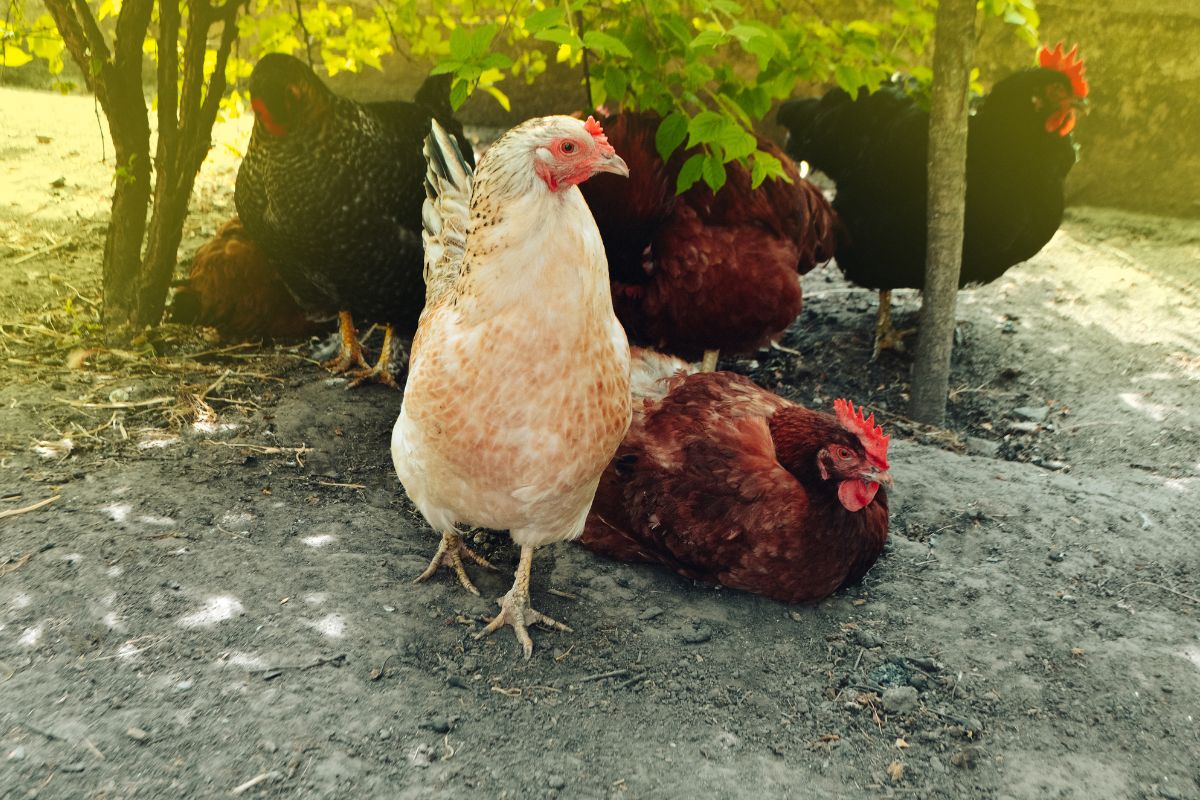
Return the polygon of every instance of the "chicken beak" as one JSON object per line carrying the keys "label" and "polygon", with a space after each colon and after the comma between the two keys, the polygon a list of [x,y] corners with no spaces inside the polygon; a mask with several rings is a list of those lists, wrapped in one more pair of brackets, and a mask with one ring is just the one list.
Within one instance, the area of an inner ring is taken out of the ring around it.
{"label": "chicken beak", "polygon": [[596,163],[596,171],[613,173],[623,177],[629,177],[629,170],[627,164],[620,156],[614,152],[599,159]]}
{"label": "chicken beak", "polygon": [[868,482],[874,482],[890,488],[894,487],[893,480],[888,470],[881,470],[873,467],[860,475],[861,479]]}

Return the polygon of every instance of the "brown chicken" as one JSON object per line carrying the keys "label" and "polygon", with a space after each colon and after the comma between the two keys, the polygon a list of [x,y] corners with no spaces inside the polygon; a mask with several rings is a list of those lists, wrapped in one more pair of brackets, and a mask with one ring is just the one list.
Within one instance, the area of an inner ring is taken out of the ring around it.
{"label": "brown chicken", "polygon": [[214,327],[225,338],[258,338],[297,339],[322,332],[327,326],[309,319],[295,301],[264,252],[247,234],[237,216],[220,226],[213,239],[197,250],[190,267],[189,276],[177,290],[172,301],[170,321],[181,324]]}
{"label": "brown chicken", "polygon": [[769,180],[752,190],[750,171],[738,163],[727,164],[727,184],[715,194],[701,182],[676,197],[676,183],[681,166],[694,151],[677,150],[666,163],[658,155],[654,139],[661,118],[651,113],[621,112],[602,121],[611,143],[630,163],[629,182],[602,175],[581,187],[600,229],[608,256],[615,309],[631,340],[690,359],[704,358],[707,371],[715,368],[718,351],[749,352],[778,339],[801,311],[802,297],[799,276],[833,256],[835,215],[819,189],[801,178],[795,166],[773,143],[759,137],[758,147],[780,159],[792,181]]}
{"label": "brown chicken", "polygon": [[891,484],[887,452],[889,439],[873,420],[844,399],[836,400],[833,415],[801,407],[762,389],[744,377],[728,372],[686,374],[685,363],[635,349],[633,367],[634,413],[629,433],[603,476],[581,541],[586,547],[624,561],[658,563],[687,578],[765,595],[786,602],[815,601],[864,576],[881,553],[888,533],[887,485]]}

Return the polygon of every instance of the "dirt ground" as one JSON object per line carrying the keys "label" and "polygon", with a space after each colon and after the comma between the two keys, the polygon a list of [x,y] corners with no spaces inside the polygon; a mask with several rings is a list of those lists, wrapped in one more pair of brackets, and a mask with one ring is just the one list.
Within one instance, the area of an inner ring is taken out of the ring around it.
{"label": "dirt ground", "polygon": [[[511,634],[472,639],[511,575],[473,572],[486,599],[473,599],[447,578],[411,586],[437,542],[402,495],[386,447],[401,395],[379,387],[351,392],[312,363],[310,346],[221,343],[169,325],[126,352],[98,346],[95,310],[110,180],[91,100],[0,89],[0,510],[0,798],[328,797],[801,798],[1200,798],[1200,559],[1194,505],[1200,497],[1200,222],[1078,208],[1039,257],[987,287],[962,292],[948,429],[929,429],[903,419],[909,362],[895,355],[867,364],[876,299],[827,267],[805,277],[806,308],[785,341],[803,356],[772,351],[723,363],[790,397],[823,407],[844,394],[878,411],[893,434],[892,534],[885,554],[863,583],[815,605],[790,607],[751,595],[700,587],[652,568],[612,564],[568,543],[545,548],[534,563],[534,603],[575,628],[573,635],[536,630],[534,659],[525,663]],[[224,126],[199,185],[182,252],[189,253],[228,216],[243,122]],[[916,313],[915,293],[897,294],[901,322]],[[497,558],[510,570],[516,554],[501,544]]]}

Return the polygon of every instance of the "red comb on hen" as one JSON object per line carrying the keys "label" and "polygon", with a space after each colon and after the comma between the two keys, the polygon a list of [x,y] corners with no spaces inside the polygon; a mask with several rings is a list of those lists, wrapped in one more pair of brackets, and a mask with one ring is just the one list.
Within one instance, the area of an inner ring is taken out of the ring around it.
{"label": "red comb on hen", "polygon": [[594,138],[602,153],[606,155],[614,152],[614,148],[610,145],[601,125],[593,116],[589,116],[584,124],[586,131]]}
{"label": "red comb on hen", "polygon": [[866,452],[868,461],[876,467],[883,470],[890,469],[887,459],[887,450],[890,437],[883,434],[882,428],[875,424],[873,412],[869,418],[862,409],[855,409],[853,403],[843,398],[834,401],[835,415],[842,427],[856,436]]}
{"label": "red comb on hen", "polygon": [[1060,41],[1052,51],[1045,45],[1038,51],[1038,62],[1041,67],[1057,70],[1067,75],[1071,82],[1074,94],[1082,99],[1088,95],[1088,85],[1084,75],[1084,61],[1078,57],[1078,45],[1073,46],[1069,52],[1063,53],[1064,44]]}

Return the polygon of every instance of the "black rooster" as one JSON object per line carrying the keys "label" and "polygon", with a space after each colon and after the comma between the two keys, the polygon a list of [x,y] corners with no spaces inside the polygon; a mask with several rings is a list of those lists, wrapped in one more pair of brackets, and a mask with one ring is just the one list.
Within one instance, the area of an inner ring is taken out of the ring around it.
{"label": "black rooster", "polygon": [[[353,386],[369,380],[397,386],[390,362],[394,332],[413,333],[424,303],[421,221],[426,163],[421,149],[434,117],[458,139],[461,149],[472,164],[471,149],[451,111],[448,99],[450,76],[430,77],[412,102],[359,103],[332,93],[304,62],[284,54],[268,54],[257,63],[248,83],[256,121],[236,182],[236,207],[247,233],[268,255],[294,298],[313,317],[339,317],[342,350],[325,366],[353,377]],[[363,358],[353,321],[355,317],[387,324],[379,362],[371,369]]]}
{"label": "black rooster", "polygon": [[[881,290],[873,359],[885,348],[902,349],[900,335],[891,327],[890,290],[897,288],[923,288],[926,255],[928,115],[904,89],[902,82],[895,81],[872,93],[861,92],[855,100],[838,88],[821,98],[790,100],[781,106],[776,119],[789,130],[788,153],[826,173],[838,186],[833,206],[841,222],[835,259],[848,279],[861,286]],[[960,285],[992,282],[1012,266],[1033,256],[1048,242],[1061,223],[1064,206],[1064,181],[1077,156],[1071,137],[1077,107],[1085,102],[1088,90],[1076,47],[1064,55],[1061,42],[1053,51],[1043,47],[1038,56],[1039,66],[1003,78],[979,104],[969,121],[965,234]]]}

